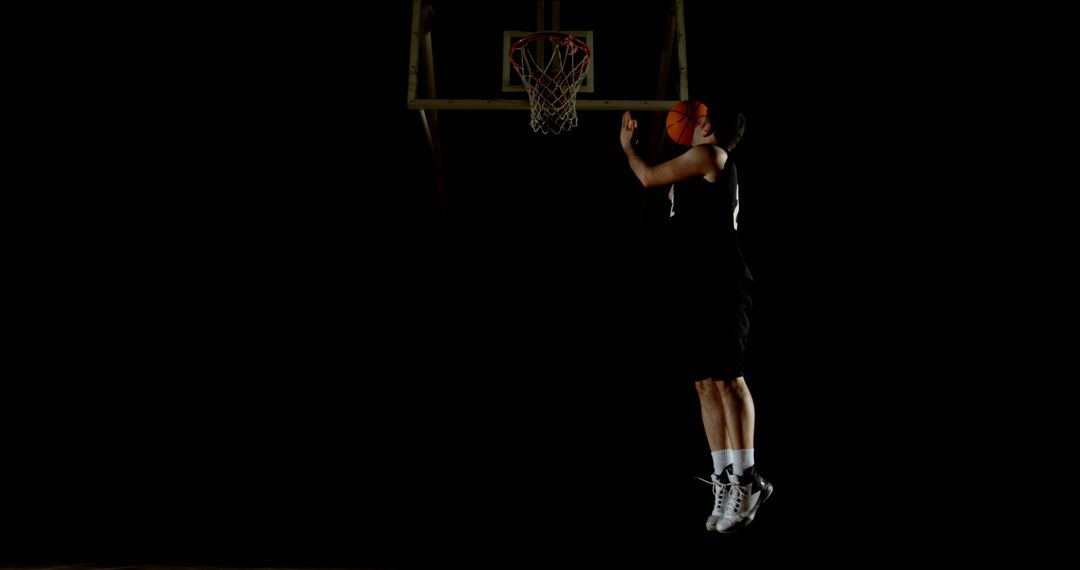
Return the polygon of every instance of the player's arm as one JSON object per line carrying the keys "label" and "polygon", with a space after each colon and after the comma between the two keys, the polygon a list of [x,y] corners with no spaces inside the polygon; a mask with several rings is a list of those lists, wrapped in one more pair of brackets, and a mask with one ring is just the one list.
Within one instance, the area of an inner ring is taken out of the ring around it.
{"label": "player's arm", "polygon": [[715,160],[711,153],[709,145],[699,145],[676,157],[663,163],[652,166],[648,165],[636,152],[632,147],[623,149],[627,155],[630,166],[638,180],[647,188],[669,185],[684,180],[709,174],[715,167]]}
{"label": "player's arm", "polygon": [[715,169],[715,161],[708,145],[702,145],[696,146],[679,156],[663,163],[653,166],[648,165],[636,152],[632,144],[633,132],[636,126],[636,120],[632,119],[630,112],[625,112],[623,118],[621,135],[620,139],[631,169],[644,187],[652,187],[666,185],[683,180],[707,174]]}

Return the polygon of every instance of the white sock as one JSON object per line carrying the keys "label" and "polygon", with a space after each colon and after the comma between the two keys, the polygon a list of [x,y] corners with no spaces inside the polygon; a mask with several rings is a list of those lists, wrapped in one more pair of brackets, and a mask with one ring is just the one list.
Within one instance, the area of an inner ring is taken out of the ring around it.
{"label": "white sock", "polygon": [[734,475],[738,476],[742,476],[747,469],[754,465],[754,448],[749,448],[747,449],[739,449],[733,450],[733,467]]}
{"label": "white sock", "polygon": [[733,463],[733,450],[729,449],[724,449],[711,452],[714,468],[714,473],[719,475],[724,469],[724,468]]}

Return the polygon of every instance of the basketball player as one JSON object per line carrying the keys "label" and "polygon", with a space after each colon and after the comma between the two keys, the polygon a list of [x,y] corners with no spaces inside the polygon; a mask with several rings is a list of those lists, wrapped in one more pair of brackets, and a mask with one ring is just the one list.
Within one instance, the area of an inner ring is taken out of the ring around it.
{"label": "basketball player", "polygon": [[706,521],[706,529],[732,533],[750,523],[763,502],[770,496],[774,487],[758,473],[754,460],[755,407],[742,372],[751,303],[748,289],[752,279],[742,255],[737,236],[738,208],[738,186],[736,168],[730,156],[745,130],[745,116],[735,113],[721,113],[719,104],[707,105],[695,101],[690,103],[693,136],[689,150],[666,162],[649,166],[632,147],[637,123],[628,110],[623,116],[620,140],[631,169],[643,186],[667,188],[671,208],[666,222],[665,269],[670,277],[666,307],[668,314],[666,330],[678,376],[695,383],[700,403],[701,415],[715,470],[711,477],[714,495],[713,511]]}

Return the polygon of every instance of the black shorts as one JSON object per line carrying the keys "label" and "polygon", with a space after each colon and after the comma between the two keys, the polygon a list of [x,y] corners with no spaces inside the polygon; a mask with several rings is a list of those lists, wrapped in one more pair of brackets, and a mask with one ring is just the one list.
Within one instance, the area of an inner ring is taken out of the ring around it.
{"label": "black shorts", "polygon": [[715,380],[731,380],[743,375],[745,368],[745,356],[748,339],[750,314],[752,305],[749,291],[751,279],[693,279],[672,284],[668,289],[670,301],[665,303],[667,315],[665,327],[668,361],[674,375],[683,379],[695,381],[711,378]]}
{"label": "black shorts", "polygon": [[682,380],[694,382],[710,378],[714,380],[732,380],[744,375],[745,365],[745,355],[748,337],[739,335],[705,335],[694,338],[684,338],[678,343],[674,343],[669,352],[672,375]]}
{"label": "black shorts", "polygon": [[751,292],[753,280],[734,235],[725,233],[682,231],[669,232],[661,250],[651,263],[660,270],[655,285],[660,298],[650,309],[657,320],[663,341],[663,366],[667,375],[693,381],[711,378],[718,380],[731,380],[743,375],[751,309]]}

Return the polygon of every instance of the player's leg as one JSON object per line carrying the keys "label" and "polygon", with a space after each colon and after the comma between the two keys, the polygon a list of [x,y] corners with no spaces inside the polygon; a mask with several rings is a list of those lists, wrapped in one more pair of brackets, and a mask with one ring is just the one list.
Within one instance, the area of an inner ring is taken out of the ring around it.
{"label": "player's leg", "polygon": [[716,385],[710,377],[695,383],[700,403],[702,420],[712,457],[714,469],[709,482],[713,485],[714,499],[713,511],[706,521],[706,529],[714,530],[723,517],[725,501],[730,484],[732,470],[733,452],[726,427],[723,403]]}
{"label": "player's leg", "polygon": [[728,488],[728,495],[724,504],[723,518],[716,524],[716,529],[721,532],[731,532],[751,522],[760,506],[772,493],[773,486],[758,473],[754,460],[754,435],[755,409],[752,397],[743,377],[739,376],[729,381],[713,381],[721,400],[724,412],[726,430],[733,446],[732,483]]}

